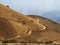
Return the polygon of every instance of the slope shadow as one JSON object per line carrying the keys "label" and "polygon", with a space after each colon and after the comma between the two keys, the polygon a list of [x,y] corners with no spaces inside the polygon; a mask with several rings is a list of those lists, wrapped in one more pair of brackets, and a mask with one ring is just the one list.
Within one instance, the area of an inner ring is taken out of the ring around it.
{"label": "slope shadow", "polygon": [[[10,22],[6,19],[1,17],[0,18],[0,37],[4,39],[5,40],[6,40],[13,37],[17,36],[17,32]],[[1,40],[2,40],[2,39],[1,38]]]}

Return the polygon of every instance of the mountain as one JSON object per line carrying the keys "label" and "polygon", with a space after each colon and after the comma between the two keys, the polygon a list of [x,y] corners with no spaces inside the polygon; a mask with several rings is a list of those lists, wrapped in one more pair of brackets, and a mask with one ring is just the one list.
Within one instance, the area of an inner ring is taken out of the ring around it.
{"label": "mountain", "polygon": [[51,11],[49,12],[45,12],[41,15],[43,16],[51,19],[57,22],[58,23],[60,23],[60,11]]}
{"label": "mountain", "polygon": [[26,42],[24,43],[29,42],[31,43],[32,42],[47,43],[52,43],[50,42],[55,43],[59,43],[60,41],[60,24],[59,24],[55,22],[50,19],[45,18],[40,16],[34,15],[28,15],[28,16],[21,13],[19,13],[16,11],[12,9],[8,6],[4,6],[3,4],[0,4],[0,42],[5,43],[11,43],[15,42],[13,43],[17,42],[15,43]]}
{"label": "mountain", "polygon": [[[26,42],[33,43],[31,42],[36,43],[43,43],[47,44],[45,43],[51,44],[49,43],[58,44],[60,43],[60,24],[57,23],[52,20],[41,16],[35,15],[28,15],[26,16],[36,19],[34,20],[38,20],[36,21],[44,25],[45,25],[46,28],[45,29],[41,31],[36,31],[38,30],[34,31],[31,31],[33,32],[29,35],[25,36],[24,37],[15,39],[17,42],[21,42],[24,43],[24,42],[28,43]],[[10,42],[9,40],[8,42]]]}
{"label": "mountain", "polygon": [[[33,32],[36,33],[31,35],[31,39],[33,42],[33,39],[37,41],[38,42],[51,43],[60,43],[60,24],[59,24],[55,22],[50,19],[42,17],[42,16],[33,15],[29,15],[27,16],[31,17],[35,19],[39,19],[40,21],[40,23],[44,24],[46,27],[46,29],[42,31],[38,32]],[[33,38],[34,36],[35,38],[36,39]]]}
{"label": "mountain", "polygon": [[0,4],[0,41],[10,40],[18,38],[22,38],[22,37],[30,35],[32,32],[33,31],[41,31],[45,29],[45,26],[42,24],[38,22],[34,19],[25,15],[21,13],[19,13],[15,11],[8,6],[4,6],[3,4]]}
{"label": "mountain", "polygon": [[45,12],[40,10],[29,10],[27,14],[30,15],[39,15],[44,17],[49,18],[53,20],[58,23],[60,23],[60,10],[58,10],[46,11]]}

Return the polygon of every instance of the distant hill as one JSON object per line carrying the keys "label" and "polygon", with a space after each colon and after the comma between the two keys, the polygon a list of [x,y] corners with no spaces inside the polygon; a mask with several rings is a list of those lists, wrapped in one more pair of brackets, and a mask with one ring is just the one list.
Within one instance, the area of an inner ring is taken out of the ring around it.
{"label": "distant hill", "polygon": [[[49,41],[56,42],[58,43],[60,41],[60,24],[59,24],[50,19],[47,18],[45,18],[41,16],[37,16],[37,15],[28,15],[30,17],[34,18],[34,19],[39,19],[40,20],[40,23],[44,24],[47,28],[44,30],[40,32],[35,32],[36,34],[32,34],[33,35],[31,38],[32,38],[36,36],[37,39],[38,39],[38,43],[39,41],[42,41],[42,42],[49,42]],[[40,33],[40,36],[39,36],[39,33]],[[37,34],[37,36],[36,35]],[[39,38],[40,37],[40,38]]]}
{"label": "distant hill", "polygon": [[60,23],[60,11],[56,11],[58,10],[55,11],[45,12],[41,15],[43,16],[54,20],[59,23]]}
{"label": "distant hill", "polygon": [[57,22],[58,23],[60,23],[60,10],[55,10],[43,12],[38,10],[29,10],[28,15],[32,15],[30,14],[34,15],[38,15],[51,19]]}

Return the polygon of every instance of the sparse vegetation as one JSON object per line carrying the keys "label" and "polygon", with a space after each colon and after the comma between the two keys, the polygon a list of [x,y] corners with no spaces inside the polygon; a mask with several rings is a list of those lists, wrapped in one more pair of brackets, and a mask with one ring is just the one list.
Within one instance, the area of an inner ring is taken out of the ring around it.
{"label": "sparse vegetation", "polygon": [[[60,25],[55,23],[55,22],[53,22],[52,20],[38,16],[31,16],[33,18],[38,20],[31,20],[31,18],[28,18],[28,16],[25,16],[24,14],[22,14],[10,9],[10,8],[6,8],[9,7],[9,6],[6,7],[6,6],[0,4],[0,13],[1,15],[0,15],[0,37],[3,37],[5,39],[6,38],[6,40],[3,40],[3,42],[2,43],[17,43],[17,42],[21,42],[22,41],[22,42],[40,42],[40,39],[37,40],[37,38],[43,38],[43,40],[41,40],[41,41],[45,41],[46,45],[47,43],[52,43],[52,41],[50,41],[48,39],[53,39],[53,38],[60,41],[60,33],[58,33],[60,31]],[[7,38],[16,37],[18,35],[18,37],[16,39],[12,39],[12,40],[7,41]],[[30,35],[22,36],[25,35],[28,32],[28,30],[30,30],[31,28],[32,32],[30,32],[31,34]],[[47,28],[43,30],[41,29],[41,27],[46,26]],[[39,23],[39,25],[37,25]],[[42,25],[40,25],[41,23]],[[1,19],[4,18],[4,19]],[[6,20],[3,20],[6,19]],[[27,24],[25,25],[25,24]],[[44,25],[42,26],[42,25]],[[18,40],[17,39],[18,38]],[[8,12],[7,12],[8,11]],[[20,17],[20,18],[19,18]],[[39,22],[40,21],[40,22]],[[24,24],[24,25],[23,24]],[[19,38],[18,37],[19,37]],[[43,37],[44,37],[44,38]],[[16,41],[17,40],[17,41]],[[46,41],[47,40],[47,41]],[[43,42],[42,43],[43,43]]]}
{"label": "sparse vegetation", "polygon": [[30,21],[33,22],[33,20]]}
{"label": "sparse vegetation", "polygon": [[17,43],[17,41],[13,39],[11,40],[7,40],[1,42],[3,43]]}

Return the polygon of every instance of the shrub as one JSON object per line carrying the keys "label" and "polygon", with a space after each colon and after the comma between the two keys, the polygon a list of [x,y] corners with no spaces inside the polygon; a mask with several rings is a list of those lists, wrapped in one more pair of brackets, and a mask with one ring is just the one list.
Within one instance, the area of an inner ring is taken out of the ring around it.
{"label": "shrub", "polygon": [[8,4],[7,7],[9,7]]}
{"label": "shrub", "polygon": [[7,40],[9,41],[6,40],[1,42],[4,43],[17,43],[17,41],[13,39],[11,40]]}

